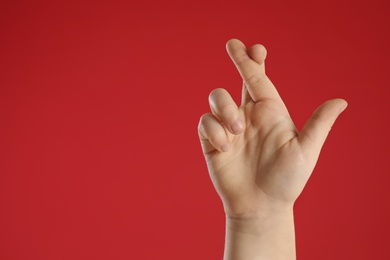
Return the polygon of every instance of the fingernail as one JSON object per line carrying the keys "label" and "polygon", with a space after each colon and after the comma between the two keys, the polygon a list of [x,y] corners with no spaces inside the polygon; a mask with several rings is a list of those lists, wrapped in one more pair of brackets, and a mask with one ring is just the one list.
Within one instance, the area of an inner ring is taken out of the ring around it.
{"label": "fingernail", "polygon": [[222,146],[221,149],[224,153],[225,152],[229,150],[230,148],[230,144],[226,144]]}
{"label": "fingernail", "polygon": [[236,121],[231,124],[231,127],[234,133],[238,133],[241,132],[244,126],[242,121],[239,119],[236,120]]}

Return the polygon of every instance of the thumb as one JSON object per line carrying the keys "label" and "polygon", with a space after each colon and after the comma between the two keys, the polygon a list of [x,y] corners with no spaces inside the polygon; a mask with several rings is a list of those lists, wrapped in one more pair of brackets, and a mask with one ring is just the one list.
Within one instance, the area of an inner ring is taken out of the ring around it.
{"label": "thumb", "polygon": [[302,130],[299,135],[299,139],[302,147],[304,151],[308,151],[318,156],[323,145],[327,137],[330,130],[338,116],[344,111],[347,106],[347,102],[342,99],[332,99],[334,100],[329,100],[324,103],[317,108],[309,119],[305,124]]}

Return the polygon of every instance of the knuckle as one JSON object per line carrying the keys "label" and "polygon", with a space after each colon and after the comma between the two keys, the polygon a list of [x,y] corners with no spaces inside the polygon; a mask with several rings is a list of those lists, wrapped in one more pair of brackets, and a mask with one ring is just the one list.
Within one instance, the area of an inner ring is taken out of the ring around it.
{"label": "knuckle", "polygon": [[221,114],[224,118],[228,118],[232,116],[234,113],[235,107],[233,105],[229,104],[223,104],[219,109]]}
{"label": "knuckle", "polygon": [[244,54],[235,56],[235,61],[236,65],[240,66],[241,65],[251,59],[250,58],[246,53]]}
{"label": "knuckle", "polygon": [[320,113],[314,113],[311,118],[318,126],[319,124],[319,127],[324,128],[329,128],[329,125],[323,117],[323,116],[320,115]]}
{"label": "knuckle", "polygon": [[247,59],[247,57],[245,56],[237,56],[236,59],[236,64],[238,65],[242,65]]}
{"label": "knuckle", "polygon": [[264,75],[254,74],[252,75],[251,75],[246,79],[246,83],[251,86],[258,85],[264,77]]}

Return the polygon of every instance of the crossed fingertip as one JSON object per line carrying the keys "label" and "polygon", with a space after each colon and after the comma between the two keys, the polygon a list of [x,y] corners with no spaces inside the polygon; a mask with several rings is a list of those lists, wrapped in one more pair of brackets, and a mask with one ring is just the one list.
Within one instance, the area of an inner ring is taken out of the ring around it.
{"label": "crossed fingertip", "polygon": [[252,59],[259,64],[262,64],[265,60],[267,55],[267,51],[263,44],[255,44],[248,49],[248,54],[251,58]]}

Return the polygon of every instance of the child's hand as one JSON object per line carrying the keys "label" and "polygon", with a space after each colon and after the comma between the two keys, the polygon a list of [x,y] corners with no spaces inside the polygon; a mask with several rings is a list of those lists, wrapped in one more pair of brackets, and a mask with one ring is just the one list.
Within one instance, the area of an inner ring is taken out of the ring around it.
{"label": "child's hand", "polygon": [[284,104],[277,91],[265,73],[265,67],[266,49],[261,45],[254,45],[248,50],[240,40],[232,39],[227,44],[227,49],[243,80],[242,103],[238,108],[227,91],[223,89],[216,89],[210,94],[209,101],[212,113],[205,114],[201,117],[198,130],[202,147],[212,181],[223,202],[227,216],[241,219],[257,217],[266,212],[287,208],[291,208],[304,187],[314,168],[322,146],[334,122],[338,116],[347,106],[346,100],[338,99],[330,100],[321,105],[313,114],[307,122],[301,132],[297,130]]}

